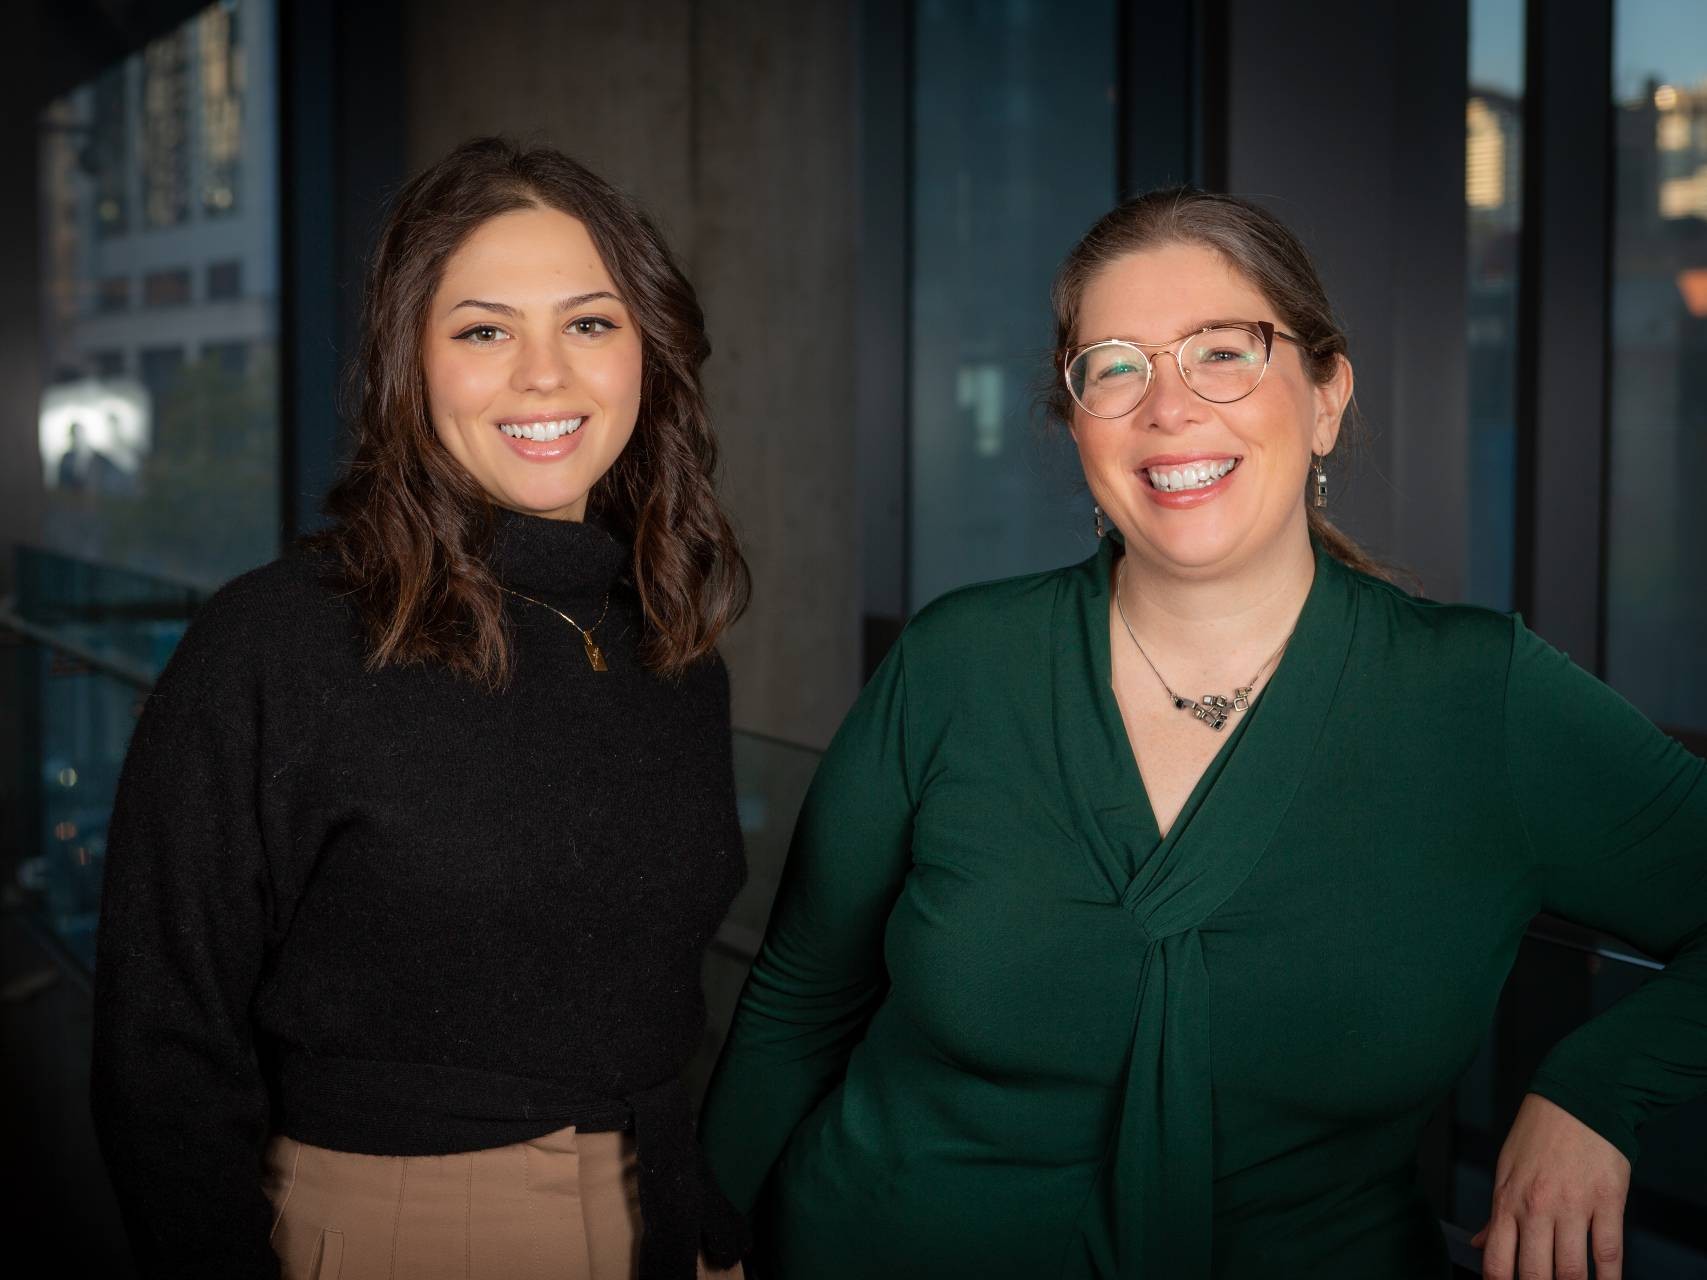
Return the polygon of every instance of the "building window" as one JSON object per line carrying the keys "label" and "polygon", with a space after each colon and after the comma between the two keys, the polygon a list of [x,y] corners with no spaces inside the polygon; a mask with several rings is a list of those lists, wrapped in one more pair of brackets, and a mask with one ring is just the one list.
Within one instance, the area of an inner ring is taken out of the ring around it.
{"label": "building window", "polygon": [[148,307],[176,306],[188,304],[191,300],[191,277],[189,269],[179,269],[151,272],[143,277],[143,304]]}
{"label": "building window", "polygon": [[211,263],[207,268],[206,295],[207,301],[225,301],[240,298],[242,291],[242,263],[236,260]]}
{"label": "building window", "polygon": [[[42,367],[58,375],[42,395],[37,432],[44,475],[55,474],[73,414],[83,425],[87,444],[120,461],[132,481],[119,502],[117,490],[84,491],[62,510],[49,486],[43,541],[52,552],[202,585],[221,580],[274,557],[278,531],[278,310],[272,285],[279,252],[278,209],[270,182],[219,206],[217,224],[206,226],[212,187],[270,168],[278,143],[278,103],[265,72],[273,64],[277,0],[218,0],[125,60],[46,105],[39,118],[39,223],[42,228]],[[121,429],[97,431],[87,405],[72,401],[97,392],[128,398]],[[91,377],[93,353],[120,351],[129,377],[116,386],[76,388]],[[237,298],[243,299],[240,327],[232,313]],[[107,200],[119,201],[112,217],[102,211]],[[115,314],[136,310],[135,323]]]}
{"label": "building window", "polygon": [[249,372],[251,344],[239,341],[204,343],[201,353],[202,362],[232,376],[241,377]]}
{"label": "building window", "polygon": [[1047,437],[1032,427],[1034,393],[1052,341],[1049,289],[1057,265],[1074,243],[1115,201],[1118,16],[1114,0],[1076,0],[1058,5],[987,5],[974,0],[933,0],[913,6],[913,116],[910,440],[909,610],[965,582],[1044,569],[1080,559],[1093,548],[1091,504],[1066,433]]}
{"label": "building window", "polygon": [[128,84],[125,66],[121,65],[100,76],[92,86],[92,119],[87,150],[81,160],[91,173],[95,188],[93,207],[97,235],[105,237],[124,233],[128,228],[129,129]]}
{"label": "building window", "polygon": [[131,304],[131,282],[129,276],[106,276],[99,281],[96,294],[96,308],[100,314],[112,314],[128,310]]}
{"label": "building window", "polygon": [[156,406],[176,389],[185,365],[185,352],[180,346],[143,348],[139,354],[140,377]]}
{"label": "building window", "polygon": [[89,353],[89,363],[94,376],[101,379],[113,379],[123,377],[127,372],[125,351],[116,349],[94,351]]}
{"label": "building window", "polygon": [[1498,609],[1512,608],[1516,515],[1516,379],[1518,360],[1518,304],[1522,195],[1525,0],[1472,0],[1470,5],[1469,86],[1466,109],[1465,196],[1467,219],[1468,468],[1469,504],[1468,557],[1464,579],[1467,599]]}
{"label": "building window", "polygon": [[1707,547],[1707,508],[1693,491],[1707,461],[1707,204],[1707,42],[1679,39],[1676,7],[1658,0],[1619,0],[1615,8],[1614,109],[1615,182],[1611,311],[1610,462],[1607,520],[1606,675],[1610,682],[1660,725],[1707,734],[1707,664],[1701,659],[1707,630],[1707,594],[1701,590],[1703,554]]}
{"label": "building window", "polygon": [[142,56],[142,198],[145,227],[160,228],[181,224],[188,219],[190,203],[190,92],[188,31],[184,27],[148,45]]}
{"label": "building window", "polygon": [[237,210],[242,142],[245,77],[244,49],[239,39],[239,11],[236,5],[217,4],[199,17],[202,133],[201,181],[202,209],[206,216],[214,217],[232,214]]}

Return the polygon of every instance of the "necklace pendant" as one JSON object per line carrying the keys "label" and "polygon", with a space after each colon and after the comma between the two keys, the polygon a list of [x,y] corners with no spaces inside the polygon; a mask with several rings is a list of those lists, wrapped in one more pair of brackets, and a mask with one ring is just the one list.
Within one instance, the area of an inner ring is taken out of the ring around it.
{"label": "necklace pendant", "polygon": [[1232,703],[1233,709],[1242,712],[1248,710],[1250,703],[1250,696],[1253,685],[1235,689]]}
{"label": "necklace pendant", "polygon": [[1194,717],[1204,723],[1211,729],[1218,732],[1223,729],[1227,721],[1231,704],[1225,696],[1211,693],[1203,695],[1199,704],[1192,708]]}
{"label": "necklace pendant", "polygon": [[604,672],[608,670],[604,656],[593,640],[590,634],[583,632],[582,636],[588,661],[593,671],[598,672]]}

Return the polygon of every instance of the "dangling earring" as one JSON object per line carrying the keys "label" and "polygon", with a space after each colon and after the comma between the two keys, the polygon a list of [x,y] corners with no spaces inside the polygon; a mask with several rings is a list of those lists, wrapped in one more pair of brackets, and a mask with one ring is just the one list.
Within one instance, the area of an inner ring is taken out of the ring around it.
{"label": "dangling earring", "polygon": [[1093,505],[1094,517],[1094,525],[1096,537],[1099,539],[1105,537],[1106,532],[1103,520],[1103,513],[1101,512],[1100,505]]}
{"label": "dangling earring", "polygon": [[1318,509],[1327,507],[1327,478],[1323,465],[1323,461],[1320,457],[1316,457],[1313,462],[1314,470],[1314,486],[1315,490],[1313,504]]}

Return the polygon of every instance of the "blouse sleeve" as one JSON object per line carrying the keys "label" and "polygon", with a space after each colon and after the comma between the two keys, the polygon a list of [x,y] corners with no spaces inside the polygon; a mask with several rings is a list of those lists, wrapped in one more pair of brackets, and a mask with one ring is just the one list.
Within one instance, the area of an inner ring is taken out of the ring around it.
{"label": "blouse sleeve", "polygon": [[849,1056],[888,985],[882,944],[885,925],[909,865],[914,799],[908,777],[904,637],[883,662],[835,737],[818,768],[799,815],[766,936],[745,986],[701,1116],[703,1141],[718,1181],[738,1208],[750,1213],[771,1168],[796,1127],[843,1077]]}
{"label": "blouse sleeve", "polygon": [[1625,700],[1516,623],[1505,701],[1507,768],[1541,881],[1543,909],[1565,919],[1617,936],[1666,963],[1665,970],[1558,1043],[1536,1075],[1531,1089],[1575,1115],[1634,1159],[1640,1127],[1653,1113],[1707,1093],[1707,763],[1661,732]]}
{"label": "blouse sleeve", "polygon": [[268,1095],[256,1059],[248,1013],[262,967],[270,891],[258,816],[256,739],[259,714],[257,686],[229,628],[219,625],[217,599],[205,607],[146,702],[123,766],[109,833],[95,976],[92,1100],[96,1127],[141,1275],[251,1280],[280,1274],[269,1240],[271,1213],[261,1184],[261,1155],[268,1124]]}

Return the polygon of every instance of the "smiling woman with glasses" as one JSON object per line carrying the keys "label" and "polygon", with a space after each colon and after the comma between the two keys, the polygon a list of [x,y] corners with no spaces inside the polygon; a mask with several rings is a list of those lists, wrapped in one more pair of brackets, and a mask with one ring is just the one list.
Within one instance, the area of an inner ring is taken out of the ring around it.
{"label": "smiling woman with glasses", "polygon": [[781,891],[707,1101],[703,1136],[723,1186],[756,1216],[762,1274],[788,1277],[1439,1278],[1449,1273],[1443,1239],[1414,1176],[1422,1129],[1481,1044],[1528,920],[1542,909],[1622,937],[1670,963],[1665,973],[1561,1042],[1537,1075],[1500,1156],[1485,1245],[1488,1275],[1582,1276],[1591,1251],[1603,1278],[1619,1275],[1622,1207],[1642,1122],[1707,1088],[1707,768],[1509,615],[1415,599],[1327,518],[1328,470],[1353,393],[1346,342],[1304,248],[1270,214],[1232,197],[1170,189],[1115,208],[1069,254],[1053,289],[1057,355],[1048,409],[1075,439],[1104,541],[1084,564],[954,592],[914,617],[829,748],[800,816]]}

